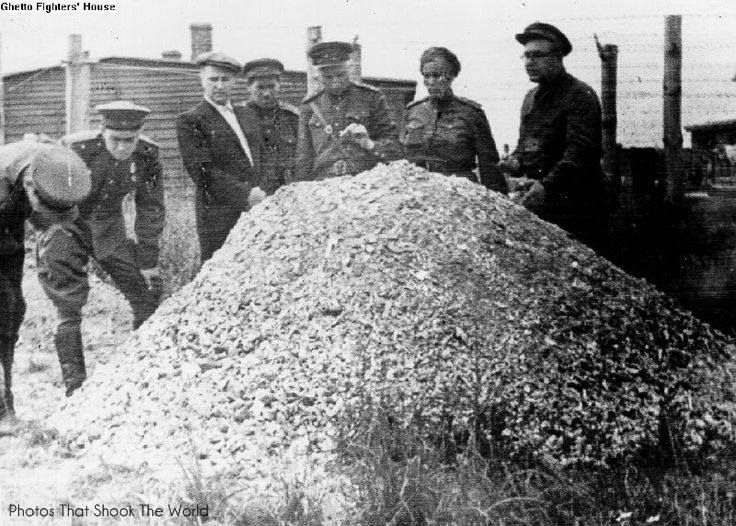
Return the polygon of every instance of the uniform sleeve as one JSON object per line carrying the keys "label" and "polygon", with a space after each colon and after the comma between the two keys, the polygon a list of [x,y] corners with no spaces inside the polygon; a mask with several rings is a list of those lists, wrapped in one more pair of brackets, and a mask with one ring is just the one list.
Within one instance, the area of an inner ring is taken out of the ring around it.
{"label": "uniform sleeve", "polygon": [[[298,181],[305,181],[310,179],[314,163],[314,155],[313,146],[309,124],[312,112],[307,107],[303,107],[299,113],[297,148],[295,159],[295,165],[292,178]],[[295,182],[292,180],[286,180],[287,183]]]}
{"label": "uniform sleeve", "polygon": [[[525,96],[520,111],[519,130],[517,144],[516,148],[511,152],[510,156],[518,161],[521,161],[521,150],[524,139],[524,116],[528,112],[533,100],[532,92],[530,91]],[[519,174],[511,174],[515,176]]]}
{"label": "uniform sleeve", "polygon": [[137,258],[141,268],[146,269],[157,266],[159,257],[159,243],[164,227],[165,214],[164,199],[164,183],[162,166],[157,153],[153,156],[148,158],[146,174],[143,181],[139,181],[135,194],[136,210],[136,217],[134,227],[138,244]]}
{"label": "uniform sleeve", "polygon": [[382,162],[386,162],[402,158],[403,152],[399,139],[399,131],[397,126],[390,113],[386,99],[383,93],[376,93],[372,111],[370,117],[370,125],[368,132],[371,139],[375,142],[374,155]]}
{"label": "uniform sleeve", "polygon": [[547,190],[553,190],[568,187],[575,184],[575,179],[584,175],[584,168],[600,161],[601,135],[601,109],[597,97],[592,91],[586,90],[580,92],[573,97],[567,112],[567,122],[565,132],[565,149],[560,160],[544,178],[542,182]]}
{"label": "uniform sleeve", "polygon": [[178,145],[185,169],[196,187],[204,191],[205,195],[208,195],[207,180],[207,173],[208,167],[211,163],[210,151],[205,134],[199,122],[195,119],[187,115],[180,115],[177,119],[176,126]]}
{"label": "uniform sleeve", "polygon": [[486,116],[482,109],[478,109],[474,119],[475,127],[474,139],[481,184],[487,188],[502,193],[507,193],[507,186],[505,178],[498,166],[499,157],[494,139]]}

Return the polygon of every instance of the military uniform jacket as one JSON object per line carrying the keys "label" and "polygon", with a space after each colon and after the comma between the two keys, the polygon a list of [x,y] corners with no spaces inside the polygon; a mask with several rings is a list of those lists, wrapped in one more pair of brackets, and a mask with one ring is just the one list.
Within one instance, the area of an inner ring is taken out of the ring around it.
{"label": "military uniform jacket", "polygon": [[496,191],[506,192],[506,182],[498,167],[499,157],[487,118],[479,103],[452,95],[448,99],[436,102],[426,98],[412,103],[407,106],[406,124],[400,135],[407,159],[433,171],[448,174],[469,175],[477,166],[481,184]]}
{"label": "military uniform jacket", "polygon": [[238,105],[244,107],[249,114],[248,119],[254,126],[247,132],[259,137],[260,149],[256,152],[252,152],[259,157],[259,172],[256,178],[256,185],[270,195],[287,182],[294,179],[295,160],[298,132],[299,110],[295,106],[279,101],[276,108],[263,108],[251,102],[242,103]]}
{"label": "military uniform jacket", "polygon": [[[316,180],[339,175],[349,174],[353,175],[371,168],[380,162],[393,160],[401,156],[397,127],[390,114],[385,97],[377,88],[363,84],[351,83],[341,95],[335,96],[322,91],[306,99],[300,109],[297,155],[297,180]],[[375,146],[373,151],[366,150],[350,141],[339,139],[339,133],[352,123],[363,124]],[[317,107],[322,118],[313,110]]]}
{"label": "military uniform jacket", "polygon": [[600,163],[602,153],[601,136],[601,109],[598,98],[592,88],[564,71],[560,76],[547,85],[541,85],[531,90],[526,96],[522,106],[519,138],[517,147],[512,155],[519,161],[521,174],[541,181],[549,193],[587,193],[587,189],[602,185],[602,174]]}
{"label": "military uniform jacket", "polygon": [[137,240],[137,259],[141,269],[153,268],[158,264],[159,252],[159,242],[164,226],[164,185],[162,168],[159,158],[158,146],[149,139],[141,136],[138,145],[129,159],[118,161],[107,151],[101,132],[89,131],[65,137],[62,141],[80,156],[91,172],[91,191],[89,196],[79,207],[78,225],[90,234],[95,259],[103,259],[115,253],[117,247],[125,242],[126,237],[125,224],[122,212],[122,201],[127,194],[134,193],[136,215],[134,229]]}

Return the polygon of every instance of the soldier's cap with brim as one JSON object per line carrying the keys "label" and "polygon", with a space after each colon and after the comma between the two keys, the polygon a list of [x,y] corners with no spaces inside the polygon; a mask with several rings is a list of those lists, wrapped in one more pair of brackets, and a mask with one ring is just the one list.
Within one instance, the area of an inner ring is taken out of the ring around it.
{"label": "soldier's cap with brim", "polygon": [[556,27],[550,24],[539,22],[535,22],[526,27],[523,32],[515,35],[516,40],[523,45],[532,40],[541,39],[556,43],[564,57],[572,51],[572,45],[566,35]]}
{"label": "soldier's cap with brim", "polygon": [[79,204],[87,198],[91,190],[91,182],[90,171],[82,159],[70,149],[57,145],[42,144],[33,156],[27,169],[32,178],[33,185],[40,200],[48,207],[57,210],[64,210]]}
{"label": "soldier's cap with brim", "polygon": [[345,42],[323,42],[317,44],[310,49],[308,54],[312,61],[313,65],[320,69],[332,67],[342,66],[347,63],[353,50],[353,46]]}
{"label": "soldier's cap with brim", "polygon": [[281,62],[275,59],[269,58],[263,58],[250,61],[244,64],[242,72],[246,80],[249,81],[258,78],[266,78],[279,77],[283,72],[285,68]]}
{"label": "soldier's cap with brim", "polygon": [[201,67],[212,66],[235,74],[239,74],[242,68],[240,63],[232,57],[219,52],[210,51],[201,54],[197,56],[195,61],[197,65]]}
{"label": "soldier's cap with brim", "polygon": [[137,105],[129,101],[116,101],[99,105],[95,109],[102,115],[105,128],[112,130],[121,131],[135,132],[141,129],[145,118],[151,111],[146,107]]}

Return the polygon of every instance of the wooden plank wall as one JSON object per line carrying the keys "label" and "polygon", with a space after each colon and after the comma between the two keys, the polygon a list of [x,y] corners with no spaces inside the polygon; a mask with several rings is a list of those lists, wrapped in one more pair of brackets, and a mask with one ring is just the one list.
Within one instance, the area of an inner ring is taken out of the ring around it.
{"label": "wooden plank wall", "polygon": [[15,142],[21,139],[24,133],[44,133],[54,138],[59,138],[64,134],[65,126],[65,72],[60,66],[7,76],[4,80],[5,130],[6,143]]}

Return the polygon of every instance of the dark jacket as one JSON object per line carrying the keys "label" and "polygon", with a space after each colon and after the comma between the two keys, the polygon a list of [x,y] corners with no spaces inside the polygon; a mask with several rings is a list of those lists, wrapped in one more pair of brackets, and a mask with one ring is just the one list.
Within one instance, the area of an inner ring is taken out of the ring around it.
{"label": "dark jacket", "polygon": [[251,150],[254,166],[250,162],[237,136],[228,123],[209,102],[203,101],[194,108],[179,116],[176,123],[178,143],[184,166],[196,187],[196,211],[197,227],[203,261],[209,258],[222,244],[242,213],[248,210],[248,199],[251,189],[256,186],[258,166],[259,138],[253,132],[257,124],[243,107],[233,108]]}
{"label": "dark jacket", "polygon": [[481,184],[490,189],[506,193],[506,180],[498,167],[499,157],[489,124],[481,105],[471,100],[452,95],[447,99],[439,102],[426,98],[412,103],[407,106],[406,124],[401,135],[401,139],[407,159],[434,172],[464,176],[477,180],[473,171],[478,167]]}
{"label": "dark jacket", "polygon": [[[297,180],[317,180],[338,175],[353,175],[374,167],[377,163],[397,159],[401,154],[398,142],[398,129],[390,114],[385,97],[377,88],[363,84],[353,83],[338,97],[323,91],[305,99],[300,110],[297,155]],[[340,140],[339,133],[351,123],[364,124],[370,137],[375,143],[375,150],[368,151],[349,141]],[[340,164],[344,165],[344,170],[335,170]],[[313,110],[316,106],[322,118]]]}
{"label": "dark jacket", "polygon": [[106,148],[100,131],[87,131],[64,137],[61,141],[81,157],[91,172],[91,190],[88,198],[79,205],[79,215],[77,222],[90,233],[95,259],[102,260],[114,253],[127,238],[122,210],[122,202],[126,195],[133,193],[136,207],[136,215],[134,229],[137,241],[136,260],[141,269],[157,267],[160,250],[159,242],[163,231],[165,218],[163,170],[159,158],[159,148],[154,142],[142,135],[130,159],[118,162]]}
{"label": "dark jacket", "polygon": [[295,162],[298,133],[299,110],[294,105],[279,101],[277,107],[271,108],[263,108],[251,102],[246,102],[238,104],[248,111],[248,120],[254,124],[248,133],[258,137],[261,149],[253,154],[258,156],[259,171],[256,184],[269,195],[273,194],[278,188],[294,178]]}
{"label": "dark jacket", "polygon": [[23,170],[28,164],[33,152],[33,143],[20,142],[0,147],[0,257],[8,256],[12,254],[24,254],[24,244],[25,221],[31,214],[31,208],[20,175]]}
{"label": "dark jacket", "polygon": [[541,181],[547,193],[546,201],[538,212],[542,218],[554,223],[592,244],[594,238],[602,234],[605,215],[605,206],[603,178],[600,162],[602,153],[601,134],[601,107],[597,96],[591,87],[563,71],[555,80],[532,89],[526,96],[521,109],[521,121],[518,145],[512,155],[520,162],[520,175]]}

